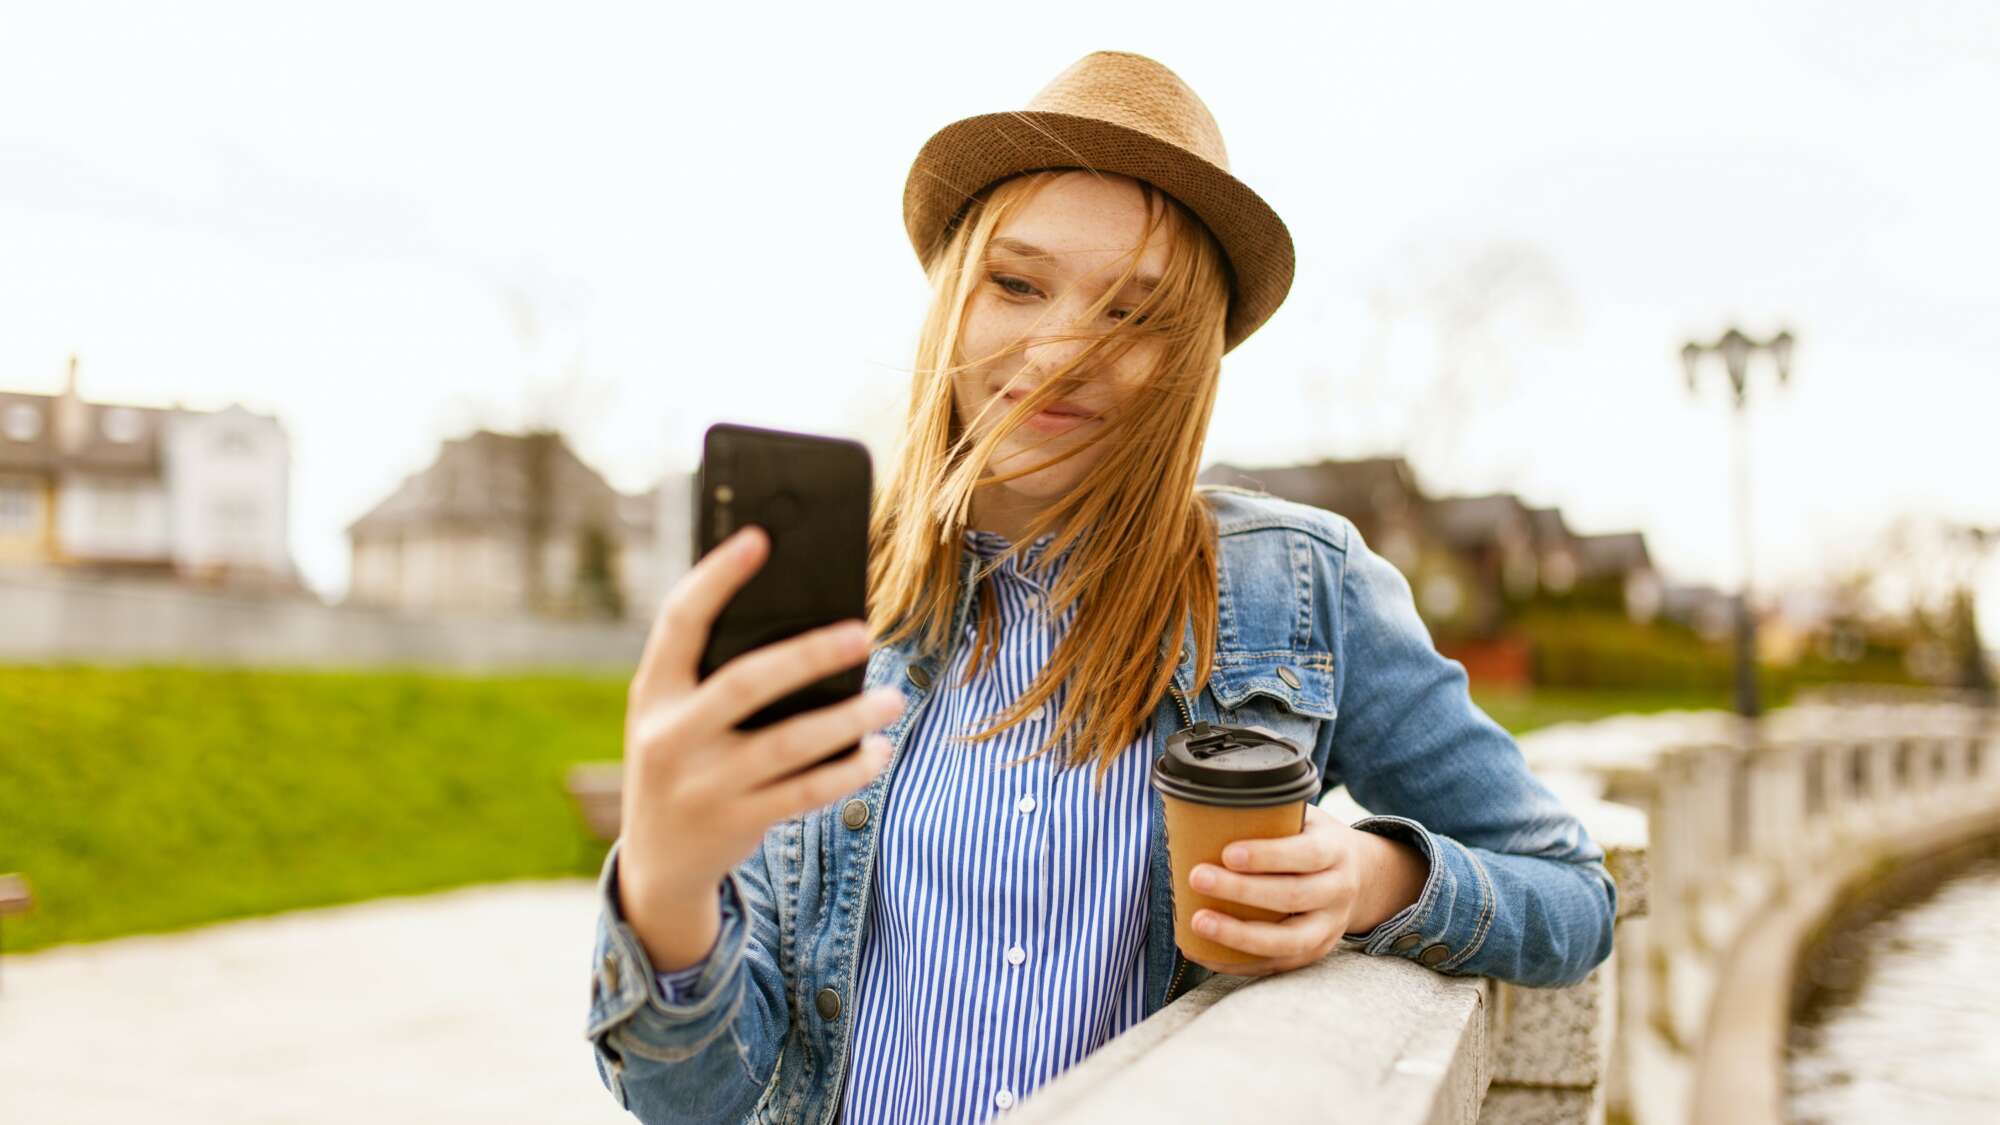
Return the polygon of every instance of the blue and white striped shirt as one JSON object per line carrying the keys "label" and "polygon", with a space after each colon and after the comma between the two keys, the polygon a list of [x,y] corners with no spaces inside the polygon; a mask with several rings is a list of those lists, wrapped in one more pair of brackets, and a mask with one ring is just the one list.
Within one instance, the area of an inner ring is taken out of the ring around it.
{"label": "blue and white striped shirt", "polygon": [[[1052,727],[1063,693],[1032,718],[986,742],[951,742],[952,736],[980,729],[1025,692],[1074,616],[1073,605],[1057,621],[1047,615],[1047,597],[1064,558],[1053,558],[1045,571],[1026,572],[1054,539],[1047,534],[986,578],[996,596],[1000,644],[976,680],[966,680],[974,625],[969,622],[947,675],[907,738],[882,815],[869,921],[859,969],[856,1023],[842,1110],[846,1125],[977,1122],[1007,1108],[1142,1018],[1148,857],[1148,733],[1139,732],[1096,786],[1094,763],[1065,768],[1062,742],[1031,763],[1007,768],[1002,763],[1032,752]],[[991,560],[1010,544],[996,533],[974,530],[964,536],[968,548]],[[693,985],[701,965],[659,976],[671,998]]]}

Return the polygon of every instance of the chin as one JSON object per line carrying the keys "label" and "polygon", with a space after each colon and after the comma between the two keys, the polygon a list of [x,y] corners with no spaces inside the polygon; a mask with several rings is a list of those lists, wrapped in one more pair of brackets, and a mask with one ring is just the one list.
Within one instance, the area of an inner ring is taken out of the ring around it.
{"label": "chin", "polygon": [[1040,504],[1046,504],[1062,497],[1073,487],[1075,480],[1066,474],[1061,474],[1044,471],[1011,480],[992,486],[1003,491],[1011,497]]}

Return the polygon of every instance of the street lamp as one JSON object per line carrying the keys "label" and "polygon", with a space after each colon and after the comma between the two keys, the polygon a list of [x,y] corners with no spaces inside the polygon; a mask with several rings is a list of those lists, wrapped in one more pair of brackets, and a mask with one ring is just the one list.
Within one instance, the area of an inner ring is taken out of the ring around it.
{"label": "street lamp", "polygon": [[1780,385],[1789,383],[1794,338],[1789,331],[1781,331],[1767,341],[1756,341],[1733,326],[1713,343],[1688,342],[1679,350],[1688,390],[1692,395],[1698,388],[1698,372],[1703,355],[1720,354],[1733,392],[1734,486],[1741,569],[1739,591],[1735,600],[1735,701],[1738,714],[1755,718],[1760,712],[1756,679],[1755,623],[1750,610],[1752,567],[1752,542],[1748,477],[1748,430],[1746,410],[1749,364],[1755,353],[1766,352],[1772,356]]}

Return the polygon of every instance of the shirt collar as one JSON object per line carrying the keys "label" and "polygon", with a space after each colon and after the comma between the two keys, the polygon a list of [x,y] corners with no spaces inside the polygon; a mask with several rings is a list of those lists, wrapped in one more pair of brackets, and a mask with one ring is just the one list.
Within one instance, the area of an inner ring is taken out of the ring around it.
{"label": "shirt collar", "polygon": [[[992,572],[1045,589],[1049,588],[1074,548],[1074,542],[1060,554],[1050,556],[1043,562],[1057,534],[1050,531],[1035,539],[1018,555],[1003,562]],[[967,529],[963,535],[963,542],[970,553],[983,562],[996,559],[1013,545],[1011,541],[998,533],[980,529]]]}

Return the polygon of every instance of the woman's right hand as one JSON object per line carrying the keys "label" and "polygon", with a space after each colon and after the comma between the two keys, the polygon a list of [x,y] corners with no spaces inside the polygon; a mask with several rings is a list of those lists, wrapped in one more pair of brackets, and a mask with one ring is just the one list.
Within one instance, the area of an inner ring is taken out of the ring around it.
{"label": "woman's right hand", "polygon": [[[698,681],[698,666],[713,622],[729,600],[765,562],[769,540],[761,528],[747,525],[710,551],[672,587],[655,621],[629,689],[625,731],[618,891],[623,914],[661,972],[692,965],[706,957],[719,929],[718,886],[730,870],[752,853],[771,826],[866,786],[888,762],[889,742],[876,732],[904,710],[903,694],[893,687],[880,688],[748,732],[734,729],[741,720],[784,695],[866,659],[870,642],[865,622],[848,619],[740,654]],[[857,740],[861,749],[843,761],[813,764]]]}

